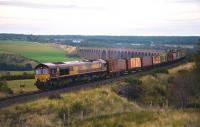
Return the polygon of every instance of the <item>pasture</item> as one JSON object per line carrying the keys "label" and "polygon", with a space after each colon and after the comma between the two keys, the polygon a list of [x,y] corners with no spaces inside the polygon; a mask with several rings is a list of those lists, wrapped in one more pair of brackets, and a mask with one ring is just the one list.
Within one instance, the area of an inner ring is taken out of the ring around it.
{"label": "pasture", "polygon": [[35,84],[35,79],[28,79],[24,80],[18,80],[4,81],[7,83],[3,85],[7,85],[5,86],[9,88],[8,89],[11,89],[9,90],[13,92],[11,93],[9,93],[7,89],[1,89],[0,90],[0,98],[5,97],[16,95],[18,95],[24,93],[35,91],[39,90],[35,87],[34,82]]}
{"label": "pasture", "polygon": [[7,81],[7,83],[8,87],[12,89],[15,95],[18,94],[26,92],[36,91],[38,89],[34,86],[35,80],[36,79],[29,79],[25,80],[17,80]]}
{"label": "pasture", "polygon": [[41,62],[52,62],[65,61],[69,61],[78,60],[78,58],[70,58],[65,56],[65,51],[61,50],[57,45],[48,43],[49,44],[45,43],[30,42],[20,41],[0,41],[0,53],[11,53],[20,55],[25,57],[34,60]]}
{"label": "pasture", "polygon": [[34,74],[34,71],[0,71],[0,77],[4,75],[7,75],[9,73],[11,75],[23,75],[25,73],[30,74]]}

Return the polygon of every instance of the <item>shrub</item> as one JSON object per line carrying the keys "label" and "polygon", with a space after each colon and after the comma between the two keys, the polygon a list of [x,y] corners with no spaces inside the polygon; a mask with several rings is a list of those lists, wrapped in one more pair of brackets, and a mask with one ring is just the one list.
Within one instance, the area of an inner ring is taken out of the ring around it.
{"label": "shrub", "polygon": [[25,88],[26,85],[24,84],[20,84],[20,88]]}
{"label": "shrub", "polygon": [[5,93],[12,94],[13,94],[13,93],[12,89],[7,86],[7,82],[5,81],[0,81],[0,91]]}
{"label": "shrub", "polygon": [[171,96],[169,96],[170,101],[174,103],[176,106],[181,107],[187,107],[187,105],[189,105],[193,103],[200,103],[199,100],[199,95],[200,87],[199,82],[200,80],[191,72],[190,72],[184,71],[186,72],[179,73],[175,76],[174,77],[172,82],[168,87],[169,91],[171,94]]}
{"label": "shrub", "polygon": [[118,94],[128,98],[130,99],[134,99],[135,100],[139,99],[144,92],[144,89],[142,85],[142,81],[137,78],[133,77],[130,77],[128,78],[124,81],[128,83],[129,84],[120,87],[118,90]]}

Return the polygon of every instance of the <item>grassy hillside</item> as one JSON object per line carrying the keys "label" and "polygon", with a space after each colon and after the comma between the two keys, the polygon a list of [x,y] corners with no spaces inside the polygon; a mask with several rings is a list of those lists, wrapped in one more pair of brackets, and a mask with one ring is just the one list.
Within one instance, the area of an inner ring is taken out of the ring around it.
{"label": "grassy hillside", "polygon": [[0,110],[0,126],[6,126],[4,127],[15,126],[26,126],[55,127],[53,126],[62,127],[66,126],[75,127],[180,127],[189,126],[196,127],[200,125],[200,117],[199,119],[200,112],[197,110],[175,110],[167,108],[144,108],[139,106],[135,103],[117,95],[116,93],[112,91],[110,86],[96,88],[77,92],[59,95],[50,96],[49,98],[41,99],[37,101],[31,102],[10,107]]}
{"label": "grassy hillside", "polygon": [[[114,89],[120,86],[124,86],[128,83],[123,81],[112,83],[106,86],[101,86],[97,88],[87,89],[71,93],[53,95],[46,98],[31,102],[17,105],[3,109],[0,109],[0,126],[26,126],[55,127],[53,126],[62,127],[66,126],[75,127],[200,127],[200,111],[197,109],[177,109],[172,106],[161,98],[160,94],[163,95],[163,92],[166,92],[166,87],[178,80],[176,78],[186,67],[189,71],[193,66],[192,62],[172,69],[168,70],[168,73],[162,73],[165,71],[157,71],[151,74],[144,76],[138,78],[142,81],[142,86],[144,87],[145,93],[140,94],[141,101],[132,99],[127,99],[126,97],[120,96]],[[140,102],[145,100],[147,103],[143,104]],[[160,102],[164,102],[160,106]],[[171,79],[172,76],[175,79]],[[131,85],[135,86],[134,84]]]}
{"label": "grassy hillside", "polygon": [[60,96],[52,96],[48,98],[16,106],[0,110],[1,114],[0,115],[0,126],[19,126],[23,124],[24,127],[26,125],[31,126],[52,126],[62,127],[68,125],[73,125],[74,122],[81,120],[99,116],[113,114],[121,112],[137,112],[142,109],[136,104],[132,102],[129,102],[125,99],[119,96],[118,96],[107,87],[103,87],[99,88],[81,91],[74,93],[64,94]]}
{"label": "grassy hillside", "polygon": [[41,62],[50,62],[65,61],[69,61],[77,59],[75,58],[69,58],[65,56],[65,52],[64,51],[59,49],[55,44],[48,44],[33,42],[14,41],[13,41],[0,41],[0,53],[15,53],[28,58]]}
{"label": "grassy hillside", "polygon": [[197,116],[200,115],[200,112],[191,111],[185,110],[172,111],[168,110],[154,110],[148,109],[150,110],[145,110],[138,112],[127,112],[111,115],[107,115],[99,117],[91,118],[84,120],[75,122],[73,126],[76,127],[199,127],[200,123],[200,118]]}

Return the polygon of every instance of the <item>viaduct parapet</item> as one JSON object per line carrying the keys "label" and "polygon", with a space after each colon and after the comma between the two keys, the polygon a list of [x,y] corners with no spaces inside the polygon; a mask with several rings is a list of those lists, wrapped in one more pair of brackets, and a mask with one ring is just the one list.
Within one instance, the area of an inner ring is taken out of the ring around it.
{"label": "viaduct parapet", "polygon": [[78,50],[78,52],[81,57],[81,58],[90,59],[110,59],[125,58],[129,58],[138,56],[140,57],[151,56],[158,55],[166,52],[163,50],[151,50],[135,49],[124,49],[108,48],[93,48],[79,47]]}

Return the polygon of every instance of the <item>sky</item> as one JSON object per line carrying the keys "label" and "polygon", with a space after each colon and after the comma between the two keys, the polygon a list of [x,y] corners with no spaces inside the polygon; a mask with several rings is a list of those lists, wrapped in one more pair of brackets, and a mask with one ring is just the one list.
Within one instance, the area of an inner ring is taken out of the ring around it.
{"label": "sky", "polygon": [[39,34],[47,34],[56,35],[60,34],[65,35],[125,35],[134,35],[138,36],[142,35],[147,36],[188,36],[192,35],[199,36],[200,34],[200,0],[0,0],[0,33]]}

